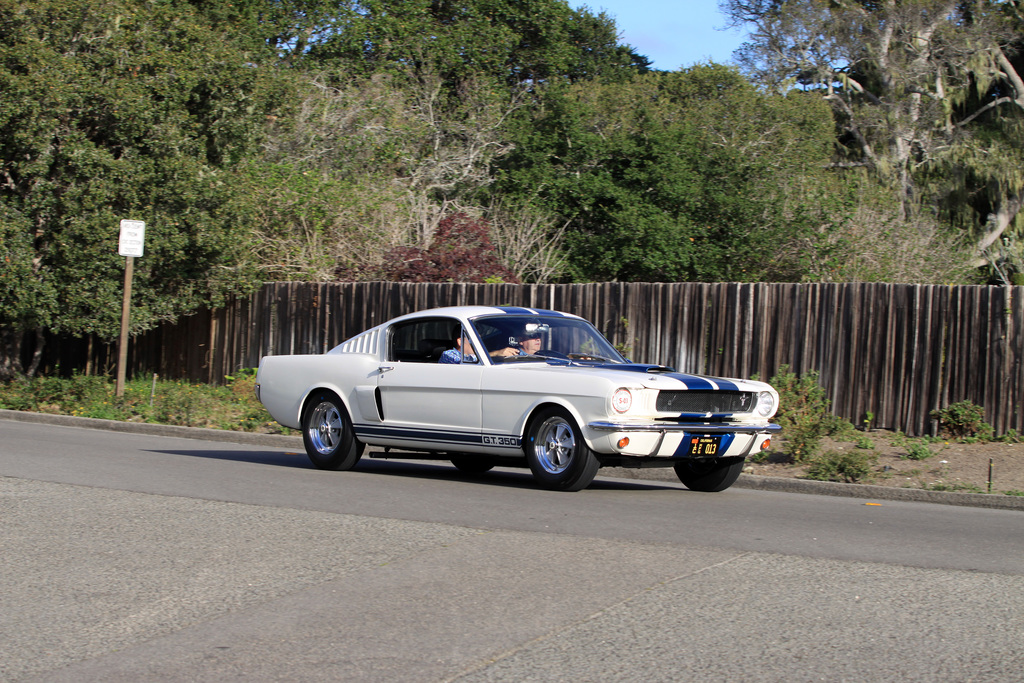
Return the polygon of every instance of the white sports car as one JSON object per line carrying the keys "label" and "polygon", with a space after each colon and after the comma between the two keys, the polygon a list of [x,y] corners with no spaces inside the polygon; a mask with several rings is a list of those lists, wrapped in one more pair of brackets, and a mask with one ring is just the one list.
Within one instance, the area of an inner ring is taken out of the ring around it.
{"label": "white sports car", "polygon": [[462,471],[484,472],[499,464],[528,465],[540,487],[574,492],[589,485],[601,466],[672,467],[688,489],[720,492],[736,482],[747,456],[767,448],[779,426],[769,421],[778,408],[778,393],[769,385],[759,381],[713,378],[677,373],[670,367],[632,363],[624,358],[593,325],[578,316],[554,311],[509,307],[469,306],[433,309],[402,316],[364,332],[321,355],[265,356],[260,362],[255,392],[275,420],[287,427],[301,429],[306,450],[315,467],[342,471],[355,467],[366,445],[384,447],[383,458],[396,449],[428,458],[449,460]]}

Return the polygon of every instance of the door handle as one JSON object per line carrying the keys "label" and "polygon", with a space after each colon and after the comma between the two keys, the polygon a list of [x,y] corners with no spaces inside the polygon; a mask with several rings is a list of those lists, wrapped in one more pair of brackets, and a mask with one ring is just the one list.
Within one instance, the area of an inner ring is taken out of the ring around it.
{"label": "door handle", "polygon": [[381,365],[383,366],[379,366],[378,370],[379,374],[383,374],[388,371],[393,370],[395,366],[391,366]]}

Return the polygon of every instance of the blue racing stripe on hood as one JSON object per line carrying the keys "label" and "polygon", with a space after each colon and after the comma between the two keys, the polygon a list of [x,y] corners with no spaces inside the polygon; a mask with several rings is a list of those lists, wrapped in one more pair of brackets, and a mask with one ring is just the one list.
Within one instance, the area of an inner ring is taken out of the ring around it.
{"label": "blue racing stripe on hood", "polygon": [[702,377],[698,376],[679,373],[666,373],[666,376],[670,377],[679,381],[686,385],[687,389],[696,390],[712,390],[717,388],[715,384]]}
{"label": "blue racing stripe on hood", "polygon": [[720,378],[706,377],[675,372],[670,368],[656,365],[635,363],[629,364],[602,364],[601,367],[622,371],[643,372],[672,378],[684,384],[688,389],[697,390],[714,390],[739,391],[739,387],[732,381]]}
{"label": "blue racing stripe on hood", "polygon": [[739,391],[739,387],[731,381],[725,379],[699,376],[679,373],[667,373],[667,375],[684,383],[688,389],[703,390],[714,390]]}

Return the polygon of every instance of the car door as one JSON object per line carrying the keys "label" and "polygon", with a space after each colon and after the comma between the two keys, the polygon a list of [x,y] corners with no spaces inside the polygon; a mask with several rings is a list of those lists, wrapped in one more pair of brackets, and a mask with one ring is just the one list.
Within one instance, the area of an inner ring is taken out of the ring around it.
{"label": "car door", "polygon": [[480,362],[455,364],[439,363],[436,342],[444,341],[451,347],[461,327],[457,320],[446,318],[408,320],[389,329],[387,360],[381,363],[378,379],[382,416],[381,434],[393,445],[452,451],[479,446],[481,423],[481,380],[484,367]]}

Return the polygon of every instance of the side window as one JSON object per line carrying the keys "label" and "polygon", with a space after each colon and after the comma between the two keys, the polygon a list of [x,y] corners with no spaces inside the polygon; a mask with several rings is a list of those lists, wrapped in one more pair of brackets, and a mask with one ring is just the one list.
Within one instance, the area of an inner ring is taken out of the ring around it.
{"label": "side window", "polygon": [[437,363],[444,351],[453,348],[461,326],[457,320],[446,318],[424,318],[394,325],[389,329],[388,355],[389,360],[404,362]]}

